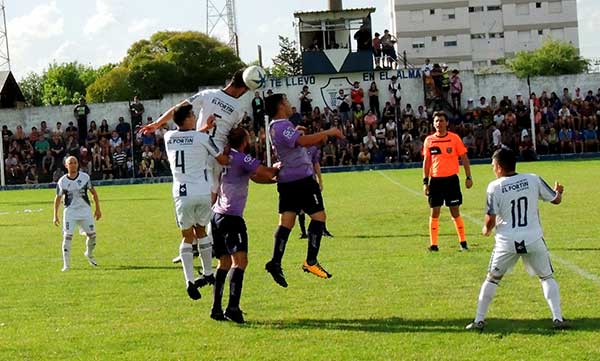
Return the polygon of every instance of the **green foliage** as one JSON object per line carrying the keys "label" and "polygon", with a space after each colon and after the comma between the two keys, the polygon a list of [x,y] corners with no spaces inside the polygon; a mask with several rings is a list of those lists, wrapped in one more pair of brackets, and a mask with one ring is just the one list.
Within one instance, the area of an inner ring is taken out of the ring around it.
{"label": "green foliage", "polygon": [[144,99],[156,99],[162,97],[163,94],[184,91],[180,86],[183,76],[181,70],[174,63],[159,59],[154,59],[141,62],[133,65],[129,71],[129,83],[134,92]]}
{"label": "green foliage", "polygon": [[29,106],[39,106],[43,105],[43,77],[36,73],[30,72],[21,79],[19,86],[25,98],[26,102]]}
{"label": "green foliage", "polygon": [[288,37],[279,36],[280,53],[276,57],[272,59],[274,65],[272,69],[272,75],[275,77],[282,77],[298,75],[302,75],[302,59],[298,51],[296,41],[290,41]]}
{"label": "green foliage", "polygon": [[519,52],[514,59],[508,62],[510,68],[515,72],[518,77],[523,78],[529,76],[554,76],[568,74],[575,74],[584,72],[588,69],[589,62],[580,56],[578,49],[571,44],[565,43],[552,39],[548,39],[543,43],[542,47],[531,52]]}
{"label": "green foliage", "polygon": [[113,68],[109,71],[100,77],[92,84],[87,88],[87,98],[88,102],[108,102],[132,99],[135,94],[129,83],[129,72],[127,68],[120,66]]}
{"label": "green foliage", "polygon": [[95,81],[97,77],[97,72],[93,68],[74,62],[60,64],[54,63],[50,64],[48,68],[43,75],[43,91],[42,100],[44,105],[58,105],[77,104],[80,96],[86,96],[86,87]]}

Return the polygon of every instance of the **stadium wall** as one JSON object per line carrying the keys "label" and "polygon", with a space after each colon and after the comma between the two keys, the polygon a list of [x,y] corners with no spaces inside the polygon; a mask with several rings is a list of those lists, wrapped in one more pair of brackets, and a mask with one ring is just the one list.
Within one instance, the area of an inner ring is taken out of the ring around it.
{"label": "stadium wall", "polygon": [[[424,103],[422,75],[419,69],[396,70],[327,75],[315,75],[268,79],[266,89],[272,89],[275,93],[280,92],[287,94],[292,104],[299,108],[299,95],[304,85],[308,86],[313,96],[313,106],[318,106],[322,109],[326,106],[334,106],[333,100],[340,87],[348,91],[354,81],[359,81],[365,92],[365,105],[368,106],[367,89],[372,81],[376,82],[380,91],[380,104],[382,108],[389,97],[387,87],[393,75],[398,75],[402,89],[402,104],[411,103],[414,108]],[[469,97],[476,99],[483,95],[489,99],[493,94],[500,100],[504,94],[514,99],[516,93],[528,94],[527,79],[519,79],[513,73],[493,74],[476,74],[472,71],[462,71],[461,75],[464,91],[462,97],[464,105]],[[27,134],[33,125],[39,127],[40,122],[46,120],[51,130],[57,121],[61,121],[64,129],[69,121],[74,120],[73,113],[74,105],[66,106],[32,107],[18,110],[10,109],[0,109],[0,125],[6,125],[14,131],[17,125],[22,125]],[[576,87],[580,87],[583,93],[600,88],[600,73],[593,74],[581,74],[552,77],[536,77],[531,79],[531,89],[539,95],[543,89],[549,92],[555,91],[560,96],[564,87],[569,88],[572,93]],[[91,112],[87,119],[96,121],[99,127],[101,119],[106,119],[113,128],[118,122],[118,117],[123,116],[129,121],[128,102],[114,102],[110,103],[89,104]],[[146,110],[144,117],[151,116],[155,119],[165,110],[191,94],[170,94],[159,100],[142,100]],[[251,115],[251,100],[254,95],[250,92],[241,99],[246,111]]]}

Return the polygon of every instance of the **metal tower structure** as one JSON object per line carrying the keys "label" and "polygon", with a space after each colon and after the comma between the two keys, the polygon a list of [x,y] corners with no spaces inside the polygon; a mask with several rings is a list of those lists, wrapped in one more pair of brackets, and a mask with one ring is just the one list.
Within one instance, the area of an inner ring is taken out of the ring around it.
{"label": "metal tower structure", "polygon": [[237,24],[235,6],[235,0],[225,0],[225,4],[221,10],[218,6],[221,2],[214,0],[206,0],[207,8],[207,25],[206,34],[211,35],[220,22],[224,22],[228,29],[228,40],[227,44],[239,57],[239,50],[237,30]]}
{"label": "metal tower structure", "polygon": [[6,23],[5,6],[5,0],[0,0],[0,8],[2,19],[0,25],[0,70],[6,70],[10,71],[11,69],[10,65],[10,61],[8,41],[8,36]]}

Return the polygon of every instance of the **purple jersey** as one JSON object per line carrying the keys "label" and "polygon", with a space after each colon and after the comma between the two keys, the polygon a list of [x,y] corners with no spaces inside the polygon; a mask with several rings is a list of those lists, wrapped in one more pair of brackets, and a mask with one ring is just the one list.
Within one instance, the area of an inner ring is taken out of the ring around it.
{"label": "purple jersey", "polygon": [[213,208],[215,213],[242,217],[248,195],[249,180],[251,175],[256,171],[260,164],[259,161],[250,156],[232,149],[230,156],[230,164],[224,168],[221,178],[221,183],[218,198]]}
{"label": "purple jersey", "polygon": [[278,177],[278,183],[288,183],[314,175],[313,164],[310,157],[307,152],[306,148],[296,144],[297,140],[301,135],[294,127],[290,121],[286,119],[273,120],[270,124],[270,134],[274,148],[282,165]]}
{"label": "purple jersey", "polygon": [[307,147],[307,152],[311,160],[312,164],[316,164],[320,163],[321,152],[316,146],[312,146],[308,148]]}

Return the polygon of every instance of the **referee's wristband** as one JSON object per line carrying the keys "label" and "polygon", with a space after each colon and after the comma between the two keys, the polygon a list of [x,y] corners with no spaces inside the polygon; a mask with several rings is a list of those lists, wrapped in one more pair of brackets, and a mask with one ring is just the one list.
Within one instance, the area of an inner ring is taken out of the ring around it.
{"label": "referee's wristband", "polygon": [[427,177],[423,178],[423,183],[424,185],[428,185],[429,183],[429,179],[430,178]]}
{"label": "referee's wristband", "polygon": [[470,176],[466,176],[467,181],[468,180],[472,180],[472,177]]}

